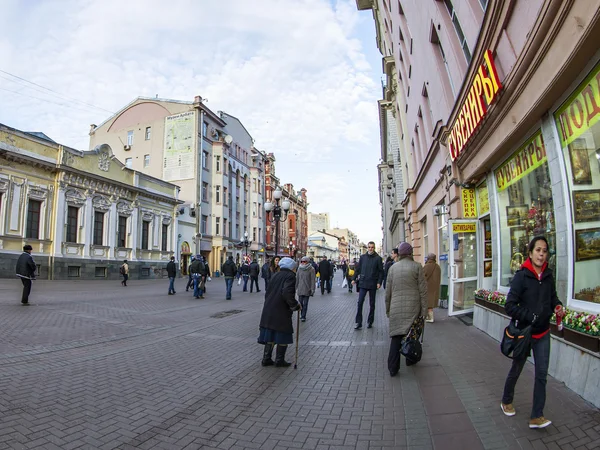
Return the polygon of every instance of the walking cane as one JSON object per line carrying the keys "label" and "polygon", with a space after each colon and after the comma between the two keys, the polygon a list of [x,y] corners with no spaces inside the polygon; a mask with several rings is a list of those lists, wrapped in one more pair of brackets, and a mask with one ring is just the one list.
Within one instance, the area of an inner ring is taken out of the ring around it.
{"label": "walking cane", "polygon": [[295,359],[294,368],[295,369],[297,369],[298,356],[299,344],[299,339],[300,319],[300,310],[298,310],[297,315],[296,339]]}

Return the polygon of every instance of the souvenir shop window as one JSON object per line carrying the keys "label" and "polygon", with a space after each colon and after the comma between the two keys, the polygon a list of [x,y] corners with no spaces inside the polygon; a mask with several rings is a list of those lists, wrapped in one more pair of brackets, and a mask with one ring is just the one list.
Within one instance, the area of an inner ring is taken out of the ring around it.
{"label": "souvenir shop window", "polygon": [[550,246],[549,266],[555,271],[555,253],[556,245],[551,185],[546,153],[541,131],[537,132],[525,142],[495,173],[496,187],[498,198],[501,258],[500,285],[508,287],[514,275],[528,256],[527,248],[530,241],[534,236],[542,235],[546,237]]}
{"label": "souvenir shop window", "polygon": [[573,299],[600,304],[600,283],[597,278],[600,271],[600,112],[597,106],[600,102],[600,62],[569,99],[556,112],[555,117],[566,167],[570,197],[572,220],[574,232],[573,241],[574,262],[573,273]]}

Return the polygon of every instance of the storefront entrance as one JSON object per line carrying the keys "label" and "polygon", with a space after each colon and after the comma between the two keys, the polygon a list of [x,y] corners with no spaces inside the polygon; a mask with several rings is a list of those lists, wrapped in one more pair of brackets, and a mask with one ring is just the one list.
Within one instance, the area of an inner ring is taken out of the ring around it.
{"label": "storefront entrance", "polygon": [[448,315],[454,315],[465,314],[473,311],[474,299],[474,291],[477,289],[478,277],[478,221],[472,220],[449,220],[449,266],[450,270],[449,277],[449,294]]}

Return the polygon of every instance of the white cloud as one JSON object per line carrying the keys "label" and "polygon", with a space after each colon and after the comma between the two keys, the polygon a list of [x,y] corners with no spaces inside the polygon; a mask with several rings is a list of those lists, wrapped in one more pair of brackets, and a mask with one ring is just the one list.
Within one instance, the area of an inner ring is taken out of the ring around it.
{"label": "white cloud", "polygon": [[[376,101],[380,94],[378,61],[369,61],[363,46],[373,44],[361,42],[359,31],[372,27],[371,18],[356,11],[355,0],[339,0],[334,4],[326,0],[225,0],[217,1],[171,0],[105,0],[101,2],[66,0],[57,2],[22,2],[5,0],[0,25],[4,32],[0,38],[0,68],[60,93],[63,97],[16,80],[0,72],[0,122],[20,129],[43,131],[57,141],[78,148],[87,148],[89,123],[102,123],[110,114],[104,110],[116,111],[138,96],[155,96],[191,101],[196,94],[208,97],[210,109],[226,111],[240,118],[255,139],[258,149],[276,153],[278,174],[283,182],[292,182],[296,188],[307,187],[312,212],[330,211],[335,223],[353,228],[363,240],[380,239],[380,212],[378,203],[376,166],[380,152]],[[97,109],[69,99],[74,99],[103,108]]]}

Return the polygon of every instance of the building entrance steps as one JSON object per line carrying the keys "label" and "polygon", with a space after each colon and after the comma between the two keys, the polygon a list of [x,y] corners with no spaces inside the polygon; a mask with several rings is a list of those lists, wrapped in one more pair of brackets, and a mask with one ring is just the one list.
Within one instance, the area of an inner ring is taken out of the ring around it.
{"label": "building entrance steps", "polygon": [[[64,282],[37,281],[32,292],[32,307],[24,308],[19,305],[20,280],[3,280],[0,287],[0,450],[17,448],[166,449],[354,449],[585,449],[600,448],[600,411],[551,377],[548,381],[545,415],[553,424],[537,431],[528,428],[533,386],[533,365],[527,364],[518,383],[513,404],[518,414],[507,418],[500,407],[503,384],[511,362],[499,352],[498,343],[479,330],[437,309],[434,324],[426,324],[424,356],[418,365],[407,367],[403,359],[399,375],[390,378],[386,365],[389,346],[383,290],[378,290],[374,328],[353,330],[358,295],[340,287],[342,277],[338,271],[331,295],[311,297],[306,322],[302,322],[298,369],[261,366],[263,349],[256,341],[264,293],[245,293],[234,283],[232,300],[225,300],[225,282],[218,278],[209,283],[205,301],[199,302],[181,288],[176,296],[166,295],[168,280],[132,281],[126,291],[115,281]],[[176,286],[186,282],[177,278]]]}

